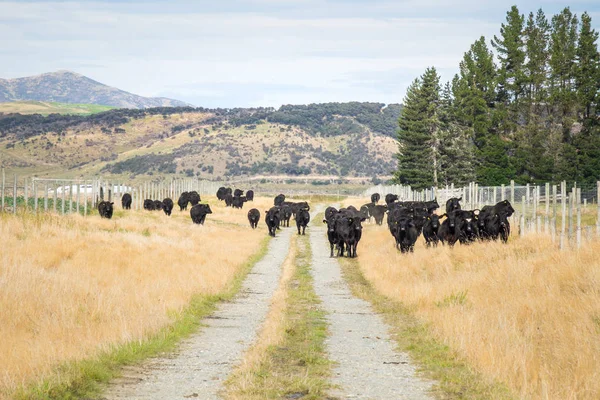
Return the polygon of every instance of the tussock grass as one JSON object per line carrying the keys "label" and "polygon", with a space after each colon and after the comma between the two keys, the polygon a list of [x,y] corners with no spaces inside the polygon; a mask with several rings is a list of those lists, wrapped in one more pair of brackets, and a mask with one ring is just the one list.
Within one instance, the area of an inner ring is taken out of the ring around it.
{"label": "tussock grass", "polygon": [[118,364],[131,362],[172,347],[179,337],[192,331],[198,323],[198,316],[206,315],[218,299],[233,295],[241,275],[249,269],[248,259],[266,249],[265,234],[242,225],[246,215],[235,224],[219,225],[219,211],[214,211],[213,220],[208,219],[205,226],[193,226],[188,213],[175,213],[171,219],[160,213],[128,212],[111,220],[103,220],[98,217],[39,215],[0,215],[0,240],[2,244],[0,273],[0,398],[8,398],[20,389],[22,398],[59,398],[70,392],[84,393],[90,389],[91,381],[103,381],[114,375]]}
{"label": "tussock grass", "polygon": [[[451,352],[481,374],[485,383],[502,382],[518,397],[537,399],[600,398],[600,261],[597,256],[600,243],[593,242],[578,251],[559,251],[548,236],[534,235],[511,239],[508,245],[489,243],[449,248],[426,249],[422,241],[418,241],[414,254],[403,255],[395,250],[391,236],[385,227],[370,226],[364,230],[357,261],[345,261],[344,266],[355,262],[360,268],[359,272],[386,304],[394,304],[398,312],[415,318],[415,325],[402,331],[405,336],[415,329],[419,332],[413,339],[430,334],[431,339],[449,347],[440,354]],[[443,379],[442,388],[457,398],[470,397],[503,398],[508,392],[468,389],[478,381],[461,374],[447,374],[444,370],[445,356],[440,358],[427,356],[430,351],[418,341],[405,344],[417,359],[425,357],[426,369],[437,371]]]}
{"label": "tussock grass", "polygon": [[327,328],[323,312],[319,307],[320,301],[314,292],[310,271],[311,255],[308,237],[293,235],[290,253],[284,265],[282,277],[257,343],[247,352],[242,363],[234,372],[227,382],[225,397],[229,399],[277,399],[286,398],[321,399],[326,398],[326,392],[329,387],[330,363],[327,359],[324,342],[327,334]]}

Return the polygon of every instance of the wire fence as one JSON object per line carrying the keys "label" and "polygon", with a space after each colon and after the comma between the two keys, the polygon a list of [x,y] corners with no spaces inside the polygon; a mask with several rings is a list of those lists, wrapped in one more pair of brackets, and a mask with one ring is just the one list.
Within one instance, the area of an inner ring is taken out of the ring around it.
{"label": "wire fence", "polygon": [[369,188],[361,194],[366,197],[378,192],[382,197],[389,193],[398,195],[400,201],[427,201],[436,199],[444,213],[446,201],[451,198],[460,198],[463,209],[478,210],[485,206],[491,206],[508,199],[515,210],[510,223],[516,227],[520,236],[536,233],[551,235],[553,241],[558,242],[560,247],[575,246],[580,247],[584,242],[600,239],[600,183],[579,185],[575,182],[546,183],[539,185],[515,185],[513,180],[510,185],[492,186],[479,186],[475,182],[463,187],[448,186],[441,188],[430,188],[422,190],[413,190],[410,186],[398,185],[380,185]]}
{"label": "wire fence", "polygon": [[167,197],[176,199],[184,191],[196,191],[201,195],[214,195],[222,183],[190,178],[165,180],[152,182],[132,183],[107,180],[101,178],[81,179],[39,178],[20,177],[15,174],[8,177],[2,168],[0,187],[0,212],[11,212],[15,214],[20,210],[27,212],[51,212],[63,214],[79,213],[83,215],[88,215],[96,208],[99,202],[103,201],[120,202],[124,193],[129,193],[132,197],[131,209],[143,209],[143,203],[145,199],[162,200]]}

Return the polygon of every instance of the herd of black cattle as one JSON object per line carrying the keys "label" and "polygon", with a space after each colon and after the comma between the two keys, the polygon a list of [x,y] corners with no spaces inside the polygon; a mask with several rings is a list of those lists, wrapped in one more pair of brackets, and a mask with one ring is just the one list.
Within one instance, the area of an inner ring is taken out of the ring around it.
{"label": "herd of black cattle", "polygon": [[362,222],[373,218],[378,225],[382,225],[386,212],[388,229],[395,240],[397,248],[403,253],[413,251],[418,237],[422,234],[428,247],[440,243],[452,246],[457,242],[469,244],[479,240],[501,240],[506,243],[510,234],[510,224],[508,218],[515,212],[507,199],[492,206],[485,206],[480,209],[470,210],[462,210],[460,202],[463,198],[451,198],[446,203],[446,212],[440,216],[434,212],[439,208],[438,200],[426,201],[398,201],[398,195],[390,194],[385,195],[385,205],[379,205],[380,195],[376,193],[371,196],[371,202],[362,206],[359,210],[352,206],[338,210],[332,207],[326,209],[324,222],[328,227],[328,235],[332,257],[334,246],[338,251],[338,256],[343,256],[345,251],[349,257],[356,257],[356,249],[362,233]]}
{"label": "herd of black cattle", "polygon": [[[435,199],[431,201],[398,201],[398,195],[388,194],[384,198],[386,205],[379,204],[380,196],[377,192],[371,196],[371,202],[363,205],[358,209],[353,206],[337,209],[333,207],[327,207],[323,221],[327,226],[327,234],[330,245],[330,256],[334,257],[334,247],[338,256],[356,257],[358,244],[362,235],[362,223],[373,219],[377,225],[382,225],[386,212],[388,229],[395,240],[397,248],[403,253],[413,251],[418,237],[422,234],[428,247],[440,243],[452,246],[457,242],[469,244],[479,240],[501,240],[506,243],[510,234],[510,224],[508,219],[515,211],[507,200],[502,201],[493,206],[485,206],[480,209],[470,210],[463,210],[460,204],[461,198],[451,198],[446,203],[446,212],[440,216],[435,211],[440,207]],[[295,219],[298,233],[303,235],[310,220],[310,206],[306,201],[296,202],[285,201],[285,194],[279,194],[274,199],[274,206],[265,212],[265,222],[270,236],[274,236],[280,227],[289,227],[291,217]],[[181,193],[177,203],[181,211],[187,210],[188,205],[191,205],[190,214],[193,224],[203,224],[207,214],[213,213],[208,204],[200,204],[200,195],[195,191]],[[245,202],[254,200],[254,192],[250,189],[244,194],[243,190],[220,187],[217,192],[217,198],[229,207],[242,209]],[[171,198],[166,198],[162,201],[147,199],[143,202],[144,209],[150,211],[161,210],[170,217],[174,204]],[[113,202],[102,201],[98,205],[98,210],[101,217],[110,219],[113,214]],[[259,209],[252,208],[247,215],[251,228],[256,229],[261,216]],[[122,196],[122,207],[126,210],[131,209],[132,199],[131,195],[127,193]]]}

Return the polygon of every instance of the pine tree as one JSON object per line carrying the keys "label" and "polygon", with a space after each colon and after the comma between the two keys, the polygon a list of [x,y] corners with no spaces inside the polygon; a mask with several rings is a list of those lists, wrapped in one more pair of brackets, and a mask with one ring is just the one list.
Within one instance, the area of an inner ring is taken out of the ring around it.
{"label": "pine tree", "polygon": [[[527,61],[524,68],[526,87],[526,105],[527,109],[526,118],[527,122],[534,118],[541,118],[544,105],[547,104],[548,94],[546,87],[548,71],[548,64],[549,54],[548,50],[550,35],[550,26],[544,14],[543,10],[539,9],[536,15],[530,12],[527,22],[525,33],[526,57]],[[533,121],[537,127],[540,121]]]}
{"label": "pine tree", "polygon": [[524,16],[520,14],[517,6],[513,6],[509,12],[507,12],[506,23],[501,25],[500,33],[500,37],[495,36],[491,43],[497,52],[499,62],[499,66],[497,76],[497,88],[498,102],[496,112],[499,114],[500,128],[506,137],[515,130],[519,120],[519,106],[521,98],[524,94],[525,90],[525,74],[524,70],[525,58],[525,48],[523,32],[524,30]]}
{"label": "pine tree", "polygon": [[437,185],[437,175],[439,171],[439,120],[438,116],[439,96],[439,77],[435,68],[428,68],[422,76],[414,81],[408,89],[407,94],[403,102],[404,106],[399,119],[398,142],[399,150],[397,154],[398,164],[398,169],[394,175],[394,181],[398,183],[412,185],[416,190]]}
{"label": "pine tree", "polygon": [[464,125],[472,129],[473,135],[472,139],[476,148],[475,152],[477,163],[475,167],[478,182],[485,185],[493,185],[507,182],[512,172],[507,153],[507,147],[503,139],[498,135],[493,106],[496,95],[496,69],[493,59],[493,54],[486,45],[485,37],[481,37],[464,56],[460,64],[460,75],[453,86],[454,94],[456,101],[458,120]]}
{"label": "pine tree", "polygon": [[577,64],[575,72],[576,87],[579,105],[584,119],[590,119],[595,113],[595,106],[598,100],[598,95],[600,88],[600,55],[598,51],[597,42],[599,36],[597,32],[591,28],[591,17],[585,12],[581,18],[581,28],[576,53]]}
{"label": "pine tree", "polygon": [[575,112],[577,96],[574,85],[575,80],[576,66],[577,32],[578,23],[577,16],[573,14],[567,6],[560,14],[556,15],[552,18],[552,26],[550,46],[550,57],[549,61],[550,69],[550,97],[552,108],[551,115],[558,113],[558,117],[554,122],[561,124],[563,132],[563,139],[566,143],[570,143],[571,139],[571,127],[576,118]]}
{"label": "pine tree", "polygon": [[475,180],[473,144],[470,139],[472,136],[472,131],[469,127],[463,126],[459,123],[456,117],[456,110],[450,83],[446,83],[442,91],[439,108],[440,124],[440,184],[454,184],[458,186],[465,185]]}

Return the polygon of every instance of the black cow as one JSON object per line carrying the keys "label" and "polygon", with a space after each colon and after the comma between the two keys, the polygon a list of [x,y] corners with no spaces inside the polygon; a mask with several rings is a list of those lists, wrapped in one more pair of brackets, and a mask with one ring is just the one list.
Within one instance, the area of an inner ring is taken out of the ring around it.
{"label": "black cow", "polygon": [[161,200],[154,200],[154,210],[158,211],[162,210],[163,205]]}
{"label": "black cow", "polygon": [[216,194],[217,199],[221,201],[224,201],[227,190],[225,187],[219,187]]}
{"label": "black cow", "polygon": [[277,206],[281,206],[282,204],[285,200],[285,195],[283,194],[278,194],[274,199],[274,205]]}
{"label": "black cow", "polygon": [[394,221],[391,229],[394,237],[396,241],[396,247],[400,249],[401,253],[414,252],[414,246],[419,235],[417,229],[413,220],[409,217],[403,217],[399,219]]}
{"label": "black cow", "polygon": [[375,193],[371,195],[371,202],[377,204],[380,199],[380,195],[379,193]]}
{"label": "black cow", "polygon": [[225,201],[226,207],[231,207],[233,204],[233,197],[230,193],[226,194],[224,199]]}
{"label": "black cow", "polygon": [[438,232],[438,236],[440,240],[443,244],[447,243],[451,247],[458,241],[460,233],[460,224],[461,220],[460,216],[456,212],[446,213],[446,219],[442,223],[440,228]]}
{"label": "black cow", "polygon": [[373,208],[372,212],[372,216],[374,217],[376,224],[381,225],[382,225],[383,219],[385,214],[387,210],[387,206],[383,205],[377,205]]}
{"label": "black cow", "polygon": [[[363,218],[366,220],[370,219],[371,213],[370,215],[370,210],[369,206],[365,204],[366,205],[361,206],[360,209],[359,213],[360,211],[361,218]],[[371,204],[370,202],[369,204]]]}
{"label": "black cow", "polygon": [[188,204],[190,199],[189,197],[189,193],[187,192],[183,192],[180,196],[178,200],[178,204],[180,208],[180,211],[187,210]]}
{"label": "black cow", "polygon": [[143,208],[146,210],[151,211],[155,210],[155,205],[154,201],[149,199],[145,199],[143,204]]}
{"label": "black cow", "polygon": [[235,196],[232,198],[232,202],[231,204],[233,208],[243,209],[243,203],[247,201],[246,197]]}
{"label": "black cow", "polygon": [[113,214],[113,202],[103,201],[98,204],[98,207],[99,215],[103,218],[111,219]]}
{"label": "black cow", "polygon": [[[305,209],[302,209],[296,212],[296,223],[298,231],[299,236],[300,234],[305,235],[305,230],[310,220],[310,215],[309,211]],[[301,232],[302,229],[302,234]]]}
{"label": "black cow", "polygon": [[253,201],[254,197],[254,191],[252,190],[248,190],[246,193],[246,197],[247,201]]}
{"label": "black cow", "polygon": [[292,216],[292,212],[291,207],[287,205],[282,205],[280,211],[280,221],[281,225],[285,227],[289,227],[289,223]]}
{"label": "black cow", "polygon": [[132,199],[132,198],[131,194],[127,193],[124,193],[121,200],[122,204],[122,208],[127,210],[131,209]]}
{"label": "black cow", "polygon": [[461,208],[460,201],[462,201],[462,196],[459,198],[451,198],[447,200],[446,205],[446,214],[448,214],[456,210],[460,210]]}
{"label": "black cow", "polygon": [[434,211],[440,207],[436,199],[433,200],[424,202],[424,207],[427,208],[428,215],[432,215]]}
{"label": "black cow", "polygon": [[172,210],[174,206],[173,200],[169,198],[165,198],[162,202],[162,208],[164,212],[167,216],[170,216],[172,212]]}
{"label": "black cow", "polygon": [[461,244],[469,244],[474,242],[479,238],[479,233],[477,221],[477,217],[474,215],[471,217],[462,218],[459,229],[460,229],[459,236],[459,240]]}
{"label": "black cow", "polygon": [[268,228],[269,235],[275,237],[275,234],[280,222],[280,209],[278,206],[274,206],[267,211],[265,217],[265,222]]}
{"label": "black cow", "polygon": [[503,243],[507,243],[508,239],[510,235],[510,225],[507,214],[503,213],[499,213],[501,214],[496,214],[489,219],[486,224],[486,230],[488,234],[490,239],[497,240],[499,237]]}
{"label": "black cow", "polygon": [[514,209],[508,200],[504,200],[493,206],[484,206],[481,210],[478,217],[479,221],[478,225],[480,228],[480,237],[483,239],[488,239],[497,240],[499,236],[503,242],[506,243],[510,234],[510,225],[508,218],[514,213]]}
{"label": "black cow", "polygon": [[338,212],[338,216],[335,221],[335,227],[338,240],[338,256],[343,256],[345,249],[348,257],[357,257],[357,247],[362,235],[362,228],[360,216],[352,211],[347,210]]}
{"label": "black cow", "polygon": [[193,206],[198,205],[201,200],[201,198],[197,191],[190,191],[188,195],[189,203]]}
{"label": "black cow", "polygon": [[233,193],[234,198],[235,197],[239,197],[243,196],[244,192],[243,190],[239,189],[235,189]]}
{"label": "black cow", "polygon": [[199,224],[203,225],[205,221],[206,215],[212,213],[212,211],[209,205],[207,204],[197,204],[191,208],[190,213],[191,218],[194,224]]}
{"label": "black cow", "polygon": [[338,210],[335,208],[330,206],[325,209],[325,219],[329,220],[331,217],[338,213]]}
{"label": "black cow", "polygon": [[440,226],[440,220],[441,216],[434,214],[429,216],[428,216],[423,227],[423,235],[425,239],[427,247],[432,246],[436,247],[439,241],[438,235]]}
{"label": "black cow", "polygon": [[398,195],[392,194],[386,194],[385,199],[385,201],[388,206],[398,200]]}
{"label": "black cow", "polygon": [[252,209],[248,211],[248,220],[253,230],[257,227],[260,217],[260,211],[255,208]]}
{"label": "black cow", "polygon": [[326,218],[322,222],[327,224],[327,234],[330,245],[330,257],[334,257],[334,246],[341,246],[343,249],[343,242],[341,242],[336,230],[336,223],[338,216],[338,211],[331,207],[327,207],[325,214]]}

